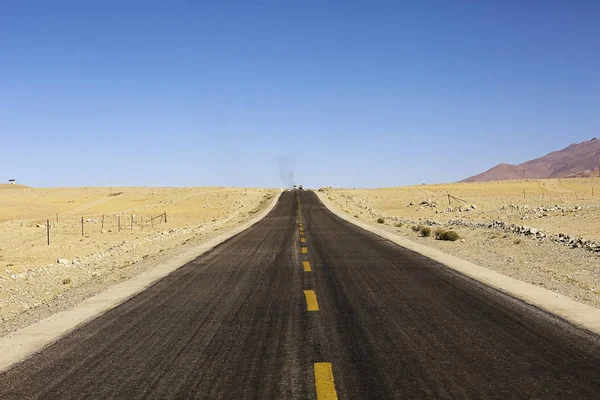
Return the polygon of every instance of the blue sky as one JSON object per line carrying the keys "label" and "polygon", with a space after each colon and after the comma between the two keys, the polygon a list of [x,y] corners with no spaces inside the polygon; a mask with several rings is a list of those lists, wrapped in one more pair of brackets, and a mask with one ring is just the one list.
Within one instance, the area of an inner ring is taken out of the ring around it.
{"label": "blue sky", "polygon": [[596,1],[316,1],[214,2],[192,1],[24,1],[0,3],[0,179],[16,178],[32,186],[219,186],[282,187],[277,159],[293,167],[296,181],[307,186],[372,187],[455,181],[483,171],[500,162],[518,163],[600,135],[600,3]]}

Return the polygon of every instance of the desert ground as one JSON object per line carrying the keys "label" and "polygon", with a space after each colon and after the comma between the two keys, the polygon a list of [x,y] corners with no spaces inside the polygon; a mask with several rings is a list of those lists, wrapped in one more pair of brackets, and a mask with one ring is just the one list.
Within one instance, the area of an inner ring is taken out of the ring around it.
{"label": "desert ground", "polygon": [[[245,222],[268,205],[278,190],[209,187],[193,188],[47,188],[41,189],[12,185],[0,185],[0,335],[56,312],[99,292],[109,286],[129,278],[190,247],[211,239],[223,231]],[[47,221],[50,226],[50,246],[47,242]]]}
{"label": "desert ground", "polygon": [[[523,180],[479,183],[462,183],[374,189],[321,189],[338,209],[362,221],[382,227],[387,230],[523,281],[535,284],[568,296],[580,302],[600,307],[600,178],[575,178],[569,179]],[[461,239],[453,242],[437,240],[433,232],[438,228],[457,231]],[[429,238],[412,229],[419,226],[431,226],[432,233]]]}

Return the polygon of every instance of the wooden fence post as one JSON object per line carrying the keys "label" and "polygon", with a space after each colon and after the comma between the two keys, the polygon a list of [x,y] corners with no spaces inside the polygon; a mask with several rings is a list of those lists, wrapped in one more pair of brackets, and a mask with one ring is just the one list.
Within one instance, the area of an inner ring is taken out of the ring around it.
{"label": "wooden fence post", "polygon": [[167,214],[165,210],[164,215],[164,222],[167,223]]}
{"label": "wooden fence post", "polygon": [[47,243],[49,247],[50,244],[50,230],[49,219],[47,219]]}
{"label": "wooden fence post", "polygon": [[121,230],[121,226],[120,221],[121,219],[119,215],[118,217],[118,232],[122,231]]}
{"label": "wooden fence post", "polygon": [[81,220],[81,229],[82,237],[84,237],[84,218],[82,215]]}

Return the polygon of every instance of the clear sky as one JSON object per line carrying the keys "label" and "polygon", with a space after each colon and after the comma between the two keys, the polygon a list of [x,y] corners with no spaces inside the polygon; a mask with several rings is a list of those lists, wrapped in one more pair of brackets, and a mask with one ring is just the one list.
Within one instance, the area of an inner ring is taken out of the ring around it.
{"label": "clear sky", "polygon": [[565,1],[256,1],[20,1],[0,1],[0,181],[12,178],[33,186],[283,186],[278,163],[293,167],[296,181],[307,186],[372,187],[455,181],[483,171],[501,162],[518,163],[600,135],[600,1]]}

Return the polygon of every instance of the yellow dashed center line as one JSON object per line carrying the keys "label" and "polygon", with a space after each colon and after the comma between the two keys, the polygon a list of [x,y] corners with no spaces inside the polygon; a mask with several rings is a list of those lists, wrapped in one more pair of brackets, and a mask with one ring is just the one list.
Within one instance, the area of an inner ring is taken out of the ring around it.
{"label": "yellow dashed center line", "polygon": [[[314,364],[314,371],[316,395],[316,400],[336,400],[338,399],[334,381],[332,364],[328,362],[318,362]],[[313,290],[304,290],[304,293],[307,307],[307,311],[319,311],[319,307],[316,295]],[[298,197],[298,221],[300,240],[302,244],[306,244],[306,240],[304,236],[304,230],[301,211],[302,209],[299,196]],[[309,261],[302,261],[304,272],[312,272],[312,268]],[[301,254],[308,254],[308,248],[304,245],[301,248]]]}
{"label": "yellow dashed center line", "polygon": [[315,380],[316,396],[317,400],[336,400],[338,399],[334,381],[333,373],[332,368],[332,364],[327,362],[319,362],[314,364],[314,372]]}
{"label": "yellow dashed center line", "polygon": [[316,296],[315,292],[312,290],[304,290],[304,293],[306,301],[307,307],[307,311],[319,311],[319,307]]}
{"label": "yellow dashed center line", "polygon": [[309,261],[303,261],[303,264],[304,272],[311,272],[312,270],[311,265]]}

